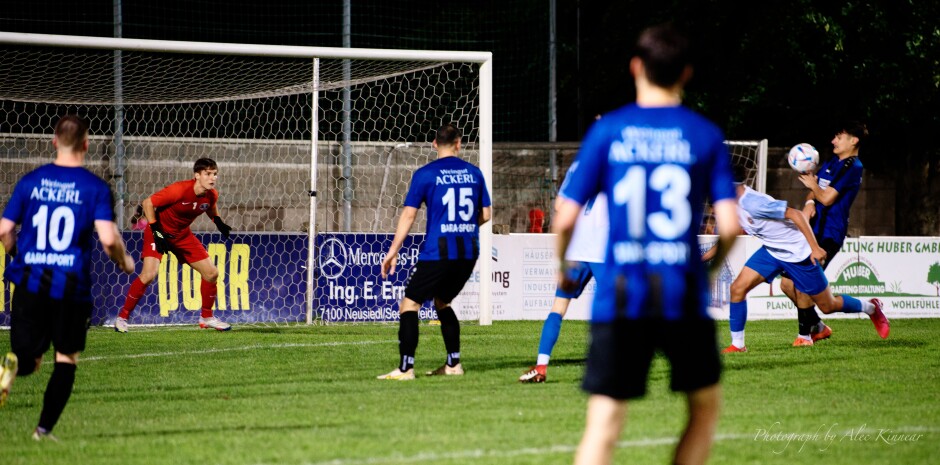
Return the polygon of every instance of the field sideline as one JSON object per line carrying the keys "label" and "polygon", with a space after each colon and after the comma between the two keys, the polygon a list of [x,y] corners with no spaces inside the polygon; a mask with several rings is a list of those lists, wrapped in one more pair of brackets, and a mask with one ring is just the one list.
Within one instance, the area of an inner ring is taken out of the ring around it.
{"label": "field sideline", "polygon": [[[48,355],[40,374],[18,379],[6,407],[0,410],[0,463],[9,464],[252,464],[289,465],[448,464],[570,464],[582,430],[586,397],[577,386],[583,369],[587,324],[565,321],[545,385],[521,385],[514,380],[534,360],[541,322],[497,322],[488,328],[466,323],[462,329],[465,376],[398,382],[378,381],[374,377],[393,368],[397,358],[397,325],[343,325],[304,327],[237,327],[227,334],[186,328],[134,328],[127,335],[96,327],[90,330],[88,348],[80,362],[74,393],[55,432],[62,442],[33,442],[29,435],[38,418],[43,393],[51,368]],[[791,348],[796,321],[755,321],[748,323],[748,353],[725,356],[724,407],[710,464],[790,464],[794,462],[837,464],[882,463],[935,464],[940,447],[940,319],[894,320],[890,339],[881,341],[867,320],[832,320],[833,338],[809,348]],[[633,403],[616,456],[616,463],[667,463],[685,413],[682,398],[668,392],[668,368],[661,359],[654,364],[647,398]],[[443,346],[438,327],[422,325],[416,367],[420,374],[443,362]],[[9,332],[0,332],[0,351],[9,350]],[[723,344],[728,342],[726,321],[718,325]]]}

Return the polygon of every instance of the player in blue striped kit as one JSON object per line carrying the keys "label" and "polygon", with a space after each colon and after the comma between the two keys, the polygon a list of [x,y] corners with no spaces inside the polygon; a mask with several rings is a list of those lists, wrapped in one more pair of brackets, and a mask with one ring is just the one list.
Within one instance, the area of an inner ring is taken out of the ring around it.
{"label": "player in blue striped kit", "polygon": [[[576,464],[609,464],[626,415],[628,400],[644,396],[652,358],[658,349],[664,353],[671,364],[671,389],[686,394],[689,415],[673,459],[673,463],[704,464],[710,449],[719,412],[721,363],[717,345],[715,324],[706,310],[709,288],[705,265],[699,260],[697,234],[706,197],[711,199],[720,231],[718,255],[712,266],[719,265],[736,238],[729,225],[734,223],[734,193],[730,160],[720,128],[681,104],[682,89],[692,73],[688,39],[668,25],[645,29],[637,43],[637,54],[629,62],[637,93],[636,102],[606,114],[589,129],[578,154],[578,174],[559,195],[563,198],[552,228],[558,234],[557,255],[563,257],[582,206],[600,191],[608,195],[610,228],[605,265],[597,285],[592,311],[591,338],[583,387],[589,394],[586,428],[574,460]],[[563,287],[575,285],[568,277],[568,263],[560,261],[559,280]]]}
{"label": "player in blue striped kit", "polygon": [[[861,187],[863,171],[863,166],[859,158],[859,149],[868,136],[868,130],[865,124],[858,122],[847,122],[836,134],[831,141],[834,155],[820,166],[816,174],[808,173],[799,176],[799,180],[809,189],[802,212],[810,221],[816,240],[827,253],[822,265],[824,271],[840,250],[847,235],[850,209]],[[832,329],[822,321],[815,310],[813,300],[807,295],[796,290],[786,273],[782,273],[781,290],[796,304],[799,320],[798,337],[794,341],[793,346],[811,346],[816,341],[831,337]]]}
{"label": "player in blue striped kit", "polygon": [[[8,253],[18,250],[4,273],[5,280],[17,286],[12,299],[10,340],[12,351],[5,356],[0,371],[1,400],[5,400],[16,377],[32,374],[39,368],[43,355],[51,344],[55,349],[55,364],[45,392],[43,406],[33,439],[55,439],[51,434],[72,392],[79,353],[84,349],[92,311],[90,252],[94,246],[94,231],[108,257],[125,273],[134,273],[135,262],[128,254],[114,223],[113,201],[110,186],[82,166],[89,146],[87,121],[73,115],[66,115],[57,122],[53,142],[58,154],[54,162],[40,167],[25,175],[17,184],[0,220],[0,240]],[[22,227],[17,235],[13,232],[18,223]]]}
{"label": "player in blue striped kit", "polygon": [[462,375],[464,371],[460,359],[460,325],[451,303],[470,277],[479,254],[479,226],[490,220],[491,214],[491,201],[481,169],[457,156],[461,148],[461,132],[454,124],[445,124],[437,131],[433,144],[439,153],[437,158],[414,172],[392,243],[382,263],[381,274],[384,279],[395,270],[399,252],[422,204],[427,206],[427,233],[421,246],[418,261],[412,268],[399,309],[400,318],[399,339],[400,365],[390,372],[376,377],[385,380],[414,380],[414,358],[417,347],[419,324],[418,311],[424,302],[432,299],[437,312],[447,353],[446,362],[440,367],[426,373],[430,375]]}

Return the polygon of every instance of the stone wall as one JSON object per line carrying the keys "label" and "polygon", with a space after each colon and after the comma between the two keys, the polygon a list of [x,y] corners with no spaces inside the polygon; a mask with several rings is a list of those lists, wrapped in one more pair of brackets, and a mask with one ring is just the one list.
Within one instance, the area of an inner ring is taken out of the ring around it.
{"label": "stone wall", "polygon": [[[895,234],[895,191],[893,179],[874,174],[866,170],[863,175],[862,187],[851,209],[848,233],[849,237],[870,236],[891,236]],[[798,173],[791,169],[786,161],[786,155],[789,148],[772,147],[768,149],[767,193],[776,198],[787,201],[790,207],[802,208],[808,190],[798,179]],[[830,154],[822,155],[824,160],[835,155]]]}
{"label": "stone wall", "polygon": [[[139,201],[171,182],[192,177],[192,162],[199,157],[212,157],[220,164],[220,213],[238,231],[294,232],[307,230],[310,216],[310,142],[216,140],[127,140],[125,181],[127,188],[124,216],[129,219]],[[316,223],[321,231],[350,231],[365,232],[394,232],[412,172],[434,156],[434,150],[427,144],[360,143],[352,144],[352,170],[344,176],[342,147],[335,143],[321,143],[318,148]],[[529,211],[538,208],[545,214],[544,231],[548,230],[557,188],[576,153],[579,144],[500,143],[494,146],[492,194],[494,207],[494,230],[517,233],[529,231]],[[852,207],[849,235],[894,235],[894,196],[893,180],[866,172],[861,192]],[[0,204],[5,205],[16,180],[30,169],[52,160],[54,151],[48,138],[31,136],[0,137]],[[786,148],[770,148],[767,192],[797,208],[802,205],[806,190],[785,162]],[[93,138],[86,165],[115,187],[113,147],[108,140]],[[461,153],[464,158],[476,163],[479,155],[474,147],[468,147]],[[212,222],[199,220],[193,226],[195,230],[214,231]],[[426,217],[421,213],[411,231],[424,231]],[[350,222],[345,220],[348,207]]]}

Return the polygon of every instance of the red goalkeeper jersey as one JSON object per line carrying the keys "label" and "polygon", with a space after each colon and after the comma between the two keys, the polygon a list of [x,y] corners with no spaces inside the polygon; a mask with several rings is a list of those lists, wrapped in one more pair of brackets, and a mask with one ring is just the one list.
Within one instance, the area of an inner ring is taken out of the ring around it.
{"label": "red goalkeeper jersey", "polygon": [[194,191],[195,179],[176,182],[153,194],[150,199],[156,210],[159,221],[164,231],[172,235],[178,235],[187,229],[197,217],[214,209],[218,198],[218,193],[214,190],[208,190],[202,196],[197,196]]}

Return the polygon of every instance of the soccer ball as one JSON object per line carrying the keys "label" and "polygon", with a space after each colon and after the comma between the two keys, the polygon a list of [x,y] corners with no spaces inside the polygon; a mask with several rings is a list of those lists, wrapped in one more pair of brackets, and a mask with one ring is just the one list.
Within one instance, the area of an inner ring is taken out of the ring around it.
{"label": "soccer ball", "polygon": [[788,154],[788,162],[791,168],[800,173],[811,173],[815,171],[819,162],[819,155],[816,149],[811,145],[807,143],[800,143],[791,148]]}

